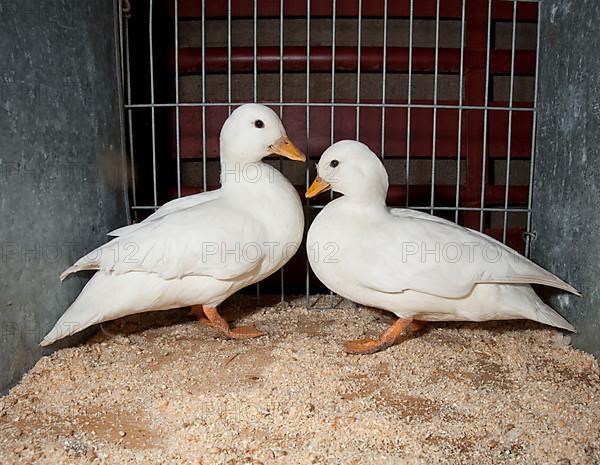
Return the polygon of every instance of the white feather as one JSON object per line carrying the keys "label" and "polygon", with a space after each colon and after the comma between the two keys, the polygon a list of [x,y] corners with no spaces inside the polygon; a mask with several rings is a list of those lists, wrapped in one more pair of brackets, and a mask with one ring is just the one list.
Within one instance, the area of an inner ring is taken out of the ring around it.
{"label": "white feather", "polygon": [[[115,238],[81,258],[61,275],[61,279],[81,270],[98,270],[42,342],[44,346],[98,323],[137,313],[196,305],[216,306],[237,290],[263,279],[279,269],[294,255],[301,241],[304,224],[302,205],[295,189],[280,172],[260,160],[267,155],[270,146],[286,134],[277,115],[267,107],[252,104],[239,107],[226,122],[221,133],[221,162],[230,178],[222,177],[221,189],[171,201],[141,223],[123,227],[111,232]],[[254,123],[259,119],[265,124],[258,128]]]}
{"label": "white feather", "polygon": [[[329,203],[319,214],[310,227],[307,240],[310,264],[317,277],[336,293],[361,304],[385,309],[403,318],[415,318],[421,320],[469,320],[474,321],[525,318],[573,331],[573,327],[535,294],[530,284],[543,284],[578,294],[576,289],[505,245],[488,236],[425,213],[406,209],[388,209],[384,203],[388,185],[387,174],[378,158],[365,145],[352,141],[343,141],[333,145],[323,155],[318,165],[319,176],[344,196]],[[332,244],[336,254],[326,256],[325,246],[332,250]],[[337,162],[332,170],[332,160]]]}

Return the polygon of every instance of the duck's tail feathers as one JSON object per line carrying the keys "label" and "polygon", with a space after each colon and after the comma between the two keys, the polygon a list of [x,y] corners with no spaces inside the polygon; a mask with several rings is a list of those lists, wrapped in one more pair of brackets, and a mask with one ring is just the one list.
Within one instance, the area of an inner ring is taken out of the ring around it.
{"label": "duck's tail feathers", "polygon": [[69,275],[78,271],[80,271],[74,266],[75,265],[71,266],[61,273],[59,277],[60,279],[60,281],[64,281]]}
{"label": "duck's tail feathers", "polygon": [[549,277],[551,278],[545,277],[539,277],[534,280],[530,281],[530,283],[543,285],[563,290],[571,293],[580,297],[582,296],[582,293],[572,286],[566,282],[555,276]]}
{"label": "duck's tail feathers", "polygon": [[106,276],[101,273],[96,273],[85,286],[79,295],[60,318],[49,332],[40,343],[41,346],[48,346],[61,339],[79,332],[95,324],[106,320],[106,310],[107,304],[106,300],[102,298],[102,295],[111,295],[102,291],[107,291],[105,284]]}
{"label": "duck's tail feathers", "polygon": [[541,323],[562,329],[572,332],[577,332],[574,326],[569,323],[568,321],[552,308],[544,303],[538,297],[536,304],[535,315],[532,319]]}
{"label": "duck's tail feathers", "polygon": [[581,297],[583,295],[578,290],[564,281],[548,272],[545,272],[545,275],[541,276],[537,275],[520,275],[506,279],[502,279],[496,278],[479,281],[481,283],[510,284],[537,284],[560,289]]}

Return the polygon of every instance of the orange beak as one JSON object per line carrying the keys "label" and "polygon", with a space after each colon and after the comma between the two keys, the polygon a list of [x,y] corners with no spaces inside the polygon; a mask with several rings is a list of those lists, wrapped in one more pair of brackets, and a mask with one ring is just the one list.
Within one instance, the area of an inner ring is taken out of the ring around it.
{"label": "orange beak", "polygon": [[324,192],[330,189],[331,185],[318,176],[317,176],[308,189],[305,194],[305,198],[311,198],[317,195],[322,192]]}
{"label": "orange beak", "polygon": [[302,151],[299,150],[290,140],[287,136],[285,136],[280,138],[277,142],[269,147],[269,151],[274,154],[280,155],[292,160],[306,162],[306,158]]}

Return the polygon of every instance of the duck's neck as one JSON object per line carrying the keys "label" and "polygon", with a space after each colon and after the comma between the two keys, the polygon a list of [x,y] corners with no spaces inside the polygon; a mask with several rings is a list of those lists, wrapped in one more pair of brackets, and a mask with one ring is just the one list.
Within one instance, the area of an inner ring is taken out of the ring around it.
{"label": "duck's neck", "polygon": [[385,197],[368,195],[364,196],[352,195],[345,195],[336,200],[336,201],[355,210],[359,209],[363,211],[382,212],[386,211],[387,207]]}
{"label": "duck's neck", "polygon": [[386,199],[387,189],[383,188],[380,189],[366,186],[363,188],[356,186],[356,188],[351,192],[343,194],[347,202],[357,206],[374,208],[375,209],[386,209]]}
{"label": "duck's neck", "polygon": [[269,166],[261,161],[249,162],[226,160],[221,160],[221,167],[220,180],[223,188],[227,188],[238,187],[242,185],[251,185],[263,181],[263,178],[269,174],[265,168]]}

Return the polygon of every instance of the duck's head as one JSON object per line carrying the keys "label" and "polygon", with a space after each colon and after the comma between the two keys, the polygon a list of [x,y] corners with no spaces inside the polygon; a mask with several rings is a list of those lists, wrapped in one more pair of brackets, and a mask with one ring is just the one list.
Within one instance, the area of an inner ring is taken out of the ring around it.
{"label": "duck's head", "polygon": [[308,198],[313,197],[320,193],[330,189],[361,202],[372,203],[385,203],[388,186],[388,175],[381,161],[365,144],[356,141],[344,140],[331,145],[322,155],[317,166],[317,177],[304,195]]}
{"label": "duck's head", "polygon": [[250,163],[259,161],[268,155],[277,154],[298,161],[305,161],[305,156],[289,139],[278,115],[268,107],[258,104],[245,104],[234,110],[225,122],[220,132],[220,150],[222,160],[228,162]]}

